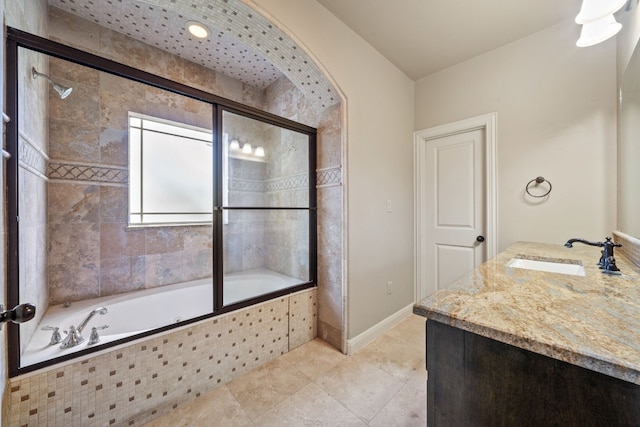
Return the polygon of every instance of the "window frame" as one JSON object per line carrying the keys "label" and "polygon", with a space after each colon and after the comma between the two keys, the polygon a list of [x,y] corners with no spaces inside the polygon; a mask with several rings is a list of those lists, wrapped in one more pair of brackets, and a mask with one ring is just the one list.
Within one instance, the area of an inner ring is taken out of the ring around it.
{"label": "window frame", "polygon": [[[210,203],[211,212],[186,212],[182,211],[174,212],[165,212],[159,213],[146,211],[144,203],[144,162],[145,130],[149,132],[159,132],[152,129],[148,129],[144,127],[144,122],[157,123],[177,128],[190,130],[202,133],[206,133],[210,136],[208,140],[202,139],[184,137],[179,135],[173,135],[181,138],[192,139],[206,143],[211,144],[211,158],[213,158],[213,130],[198,127],[174,121],[135,112],[129,111],[128,118],[128,124],[129,176],[128,191],[129,189],[128,208],[128,228],[155,227],[189,226],[200,225],[210,225],[213,221],[213,193],[212,191]],[[132,159],[134,156],[132,144],[131,128],[140,129],[139,148],[139,165],[137,181],[140,184],[136,191],[139,195],[139,203],[140,207],[139,212],[132,212],[132,178],[134,174],[133,167],[136,163]],[[189,214],[199,215],[211,214],[211,219],[207,220],[158,221],[148,222],[144,220],[145,215],[186,215]],[[139,127],[132,125],[131,119],[138,119],[142,122]],[[135,214],[140,216],[140,222],[133,222],[132,218]],[[212,180],[212,187],[216,184],[215,180]],[[211,167],[213,170],[213,163]]]}

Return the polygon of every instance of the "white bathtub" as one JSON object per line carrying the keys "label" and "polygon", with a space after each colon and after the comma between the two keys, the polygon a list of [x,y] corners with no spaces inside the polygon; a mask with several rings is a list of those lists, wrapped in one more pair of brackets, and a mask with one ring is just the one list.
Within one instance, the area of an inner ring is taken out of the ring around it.
{"label": "white bathtub", "polygon": [[[72,303],[70,307],[59,305],[49,307],[21,357],[21,366],[23,367],[79,351],[87,348],[92,327],[109,326],[105,329],[99,330],[100,340],[98,344],[106,343],[150,330],[211,313],[213,309],[213,290],[211,278],[193,281]],[[264,268],[225,275],[224,304],[227,305],[298,284],[302,281]],[[86,340],[78,346],[61,350],[60,344],[50,345],[52,331],[41,331],[42,326],[58,326],[63,339],[70,325],[77,327],[90,312],[98,307],[106,307],[108,311],[105,315],[95,314],[81,334]]]}

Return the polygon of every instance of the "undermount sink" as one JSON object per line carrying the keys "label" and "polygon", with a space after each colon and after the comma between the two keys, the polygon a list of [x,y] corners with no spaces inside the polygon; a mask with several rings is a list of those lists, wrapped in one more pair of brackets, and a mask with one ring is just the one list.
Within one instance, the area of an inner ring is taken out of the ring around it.
{"label": "undermount sink", "polygon": [[585,270],[580,261],[537,257],[536,259],[524,257],[513,257],[507,264],[508,267],[532,270],[579,276],[585,276]]}

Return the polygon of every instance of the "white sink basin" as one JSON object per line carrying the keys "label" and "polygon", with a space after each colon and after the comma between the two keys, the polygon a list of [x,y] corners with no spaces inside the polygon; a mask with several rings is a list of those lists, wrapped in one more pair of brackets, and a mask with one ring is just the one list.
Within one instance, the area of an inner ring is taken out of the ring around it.
{"label": "white sink basin", "polygon": [[583,265],[579,261],[567,260],[555,260],[551,259],[545,260],[536,260],[514,257],[506,264],[509,267],[556,273],[579,276],[585,276],[585,270]]}

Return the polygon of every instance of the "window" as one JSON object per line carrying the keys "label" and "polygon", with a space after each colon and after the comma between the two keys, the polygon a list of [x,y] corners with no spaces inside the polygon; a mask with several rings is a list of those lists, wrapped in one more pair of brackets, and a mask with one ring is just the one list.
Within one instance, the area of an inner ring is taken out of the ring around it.
{"label": "window", "polygon": [[210,223],[212,219],[213,196],[212,131],[179,123],[129,112],[129,225]]}

